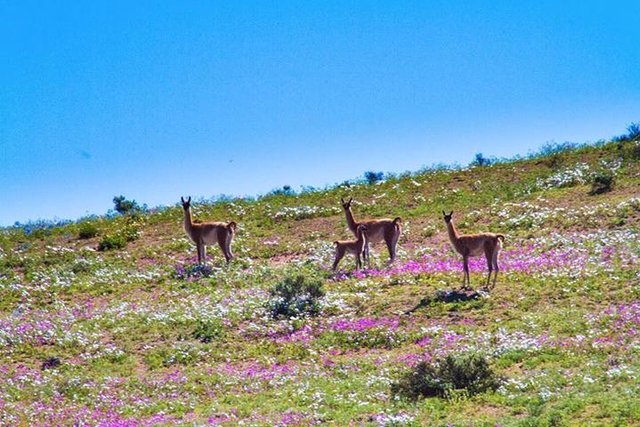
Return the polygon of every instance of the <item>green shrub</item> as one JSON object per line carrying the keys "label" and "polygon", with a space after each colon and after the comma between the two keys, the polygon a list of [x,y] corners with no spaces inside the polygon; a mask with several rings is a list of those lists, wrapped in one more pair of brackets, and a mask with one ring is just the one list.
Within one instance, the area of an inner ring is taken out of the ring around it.
{"label": "green shrub", "polygon": [[499,387],[500,381],[490,367],[485,357],[476,353],[469,353],[458,355],[449,355],[435,365],[424,362],[418,363],[411,371],[407,373],[397,382],[391,385],[392,394],[414,400],[424,397],[443,397],[455,390],[464,391],[470,396],[476,394],[495,390]]}
{"label": "green shrub", "polygon": [[134,221],[128,221],[123,227],[116,231],[105,235],[99,243],[98,250],[100,251],[116,249],[123,249],[130,242],[137,240],[139,237],[139,229],[137,223]]}
{"label": "green shrub", "polygon": [[562,143],[554,142],[548,142],[543,145],[537,152],[532,154],[528,156],[529,158],[542,157],[546,157],[555,154],[566,153],[577,150],[582,145],[572,142],[567,141]]}
{"label": "green shrub", "polygon": [[293,190],[291,186],[287,185],[285,185],[281,188],[275,189],[268,193],[268,195],[275,195],[294,196],[295,194],[295,190]]}
{"label": "green shrub", "polygon": [[498,161],[494,158],[489,158],[485,157],[482,153],[476,153],[474,159],[470,164],[471,167],[476,166],[478,167],[489,166],[496,163]]}
{"label": "green shrub", "polygon": [[79,239],[89,239],[97,236],[99,232],[98,228],[95,222],[90,221],[86,221],[79,224],[78,231],[78,235]]}
{"label": "green shrub", "polygon": [[640,141],[640,123],[631,123],[627,128],[627,135],[628,139],[635,141]]}
{"label": "green shrub", "polygon": [[270,291],[270,298],[267,304],[267,308],[270,312],[273,318],[286,318],[299,317],[307,315],[314,316],[320,312],[320,300],[324,295],[322,288],[322,282],[318,280],[308,281],[303,275],[299,275],[294,278],[288,276],[282,281],[276,284]]}
{"label": "green shrub", "polygon": [[125,238],[126,242],[131,242],[137,240],[139,237],[139,229],[136,223],[129,223],[120,231],[121,235]]}
{"label": "green shrub", "polygon": [[613,141],[617,142],[634,141],[640,141],[640,123],[632,123],[627,126],[627,133],[613,138]]}
{"label": "green shrub", "polygon": [[611,172],[607,171],[600,171],[595,173],[591,179],[591,189],[589,192],[590,195],[602,194],[608,192],[612,190],[615,182],[615,177]]}
{"label": "green shrub", "polygon": [[618,143],[618,150],[623,158],[624,159],[631,162],[635,161],[640,160],[640,139],[633,141],[622,141]]}
{"label": "green shrub", "polygon": [[141,206],[134,200],[127,200],[123,195],[113,197],[114,208],[117,212],[123,215],[132,214],[136,214],[146,210],[146,205]]}
{"label": "green shrub", "polygon": [[121,249],[125,247],[127,243],[127,239],[123,235],[118,233],[113,233],[115,234],[110,234],[103,237],[98,246],[98,251],[103,251],[117,249]]}
{"label": "green shrub", "polygon": [[197,323],[192,335],[196,339],[203,343],[208,343],[221,336],[222,334],[222,326],[220,322],[216,319],[210,320],[204,320],[200,319]]}
{"label": "green shrub", "polygon": [[384,173],[382,172],[378,172],[368,171],[364,173],[364,177],[366,181],[369,185],[372,185],[384,179]]}

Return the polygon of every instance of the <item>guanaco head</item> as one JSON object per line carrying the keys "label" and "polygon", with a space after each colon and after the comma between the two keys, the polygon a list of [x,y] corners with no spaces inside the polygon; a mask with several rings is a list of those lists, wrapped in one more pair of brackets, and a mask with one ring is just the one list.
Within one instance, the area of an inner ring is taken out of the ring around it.
{"label": "guanaco head", "polygon": [[452,211],[448,214],[446,214],[443,210],[442,212],[444,219],[445,223],[450,223],[452,219],[453,211]]}
{"label": "guanaco head", "polygon": [[342,198],[341,197],[341,202],[343,209],[348,210],[350,208],[353,198],[350,198],[348,201],[344,202],[346,201]]}
{"label": "guanaco head", "polygon": [[368,230],[366,225],[364,224],[359,224],[357,228],[357,232],[358,234],[362,234],[366,236],[366,234]]}
{"label": "guanaco head", "polygon": [[189,210],[190,206],[191,199],[190,195],[186,201],[185,201],[183,197],[181,197],[181,200],[182,206],[185,211],[188,210]]}

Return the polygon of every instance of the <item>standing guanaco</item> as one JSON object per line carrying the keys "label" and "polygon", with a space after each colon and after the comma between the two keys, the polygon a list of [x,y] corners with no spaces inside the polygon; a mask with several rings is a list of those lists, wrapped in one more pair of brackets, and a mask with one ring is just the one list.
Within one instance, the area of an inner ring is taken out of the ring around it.
{"label": "standing guanaco", "polygon": [[355,266],[356,270],[362,267],[362,261],[364,257],[367,244],[368,227],[361,223],[357,228],[357,240],[351,241],[335,241],[334,243],[336,247],[336,254],[332,269],[335,271],[340,260],[344,257],[345,253],[349,253],[354,255],[356,263]]}
{"label": "standing guanaco", "polygon": [[[353,234],[357,237],[357,229],[359,225],[363,224],[367,226],[367,230],[368,242],[374,244],[384,240],[387,246],[390,258],[389,263],[394,261],[396,254],[396,246],[401,233],[401,225],[400,227],[401,218],[397,216],[394,220],[388,219],[367,220],[358,223],[354,218],[351,208],[352,198],[347,201],[341,198],[342,206],[345,214],[348,227]],[[367,242],[365,249],[365,258],[368,262],[369,254]]]}
{"label": "standing guanaco", "polygon": [[442,211],[443,216],[448,232],[449,238],[453,247],[463,258],[463,270],[464,274],[463,281],[463,289],[470,288],[468,258],[484,254],[486,258],[489,272],[486,287],[488,289],[492,272],[495,271],[493,283],[494,288],[499,270],[497,261],[499,252],[501,248],[501,239],[504,243],[504,235],[491,233],[467,234],[468,235],[459,234],[453,223],[452,219],[453,211],[448,214]]}
{"label": "standing guanaco", "polygon": [[206,262],[206,245],[211,245],[217,242],[228,264],[234,256],[231,250],[231,242],[234,236],[237,224],[232,221],[227,223],[221,222],[215,222],[193,223],[190,208],[191,196],[186,201],[181,197],[182,206],[184,211],[184,228],[186,233],[189,237],[196,245],[197,249],[198,263],[202,264]]}

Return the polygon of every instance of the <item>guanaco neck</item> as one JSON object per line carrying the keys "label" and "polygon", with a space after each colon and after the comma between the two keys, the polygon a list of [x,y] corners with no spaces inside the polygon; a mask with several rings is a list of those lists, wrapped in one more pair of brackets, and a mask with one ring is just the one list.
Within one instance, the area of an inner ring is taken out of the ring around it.
{"label": "guanaco neck", "polygon": [[357,232],[357,223],[356,223],[352,213],[350,207],[344,209],[345,211],[346,218],[347,224],[350,230],[355,233]]}
{"label": "guanaco neck", "polygon": [[459,235],[452,221],[450,221],[446,223],[449,237],[450,241],[455,245],[453,246],[457,245]]}
{"label": "guanaco neck", "polygon": [[192,229],[193,222],[192,221],[191,213],[190,209],[185,209],[184,212],[184,228],[186,232],[190,234],[190,233]]}

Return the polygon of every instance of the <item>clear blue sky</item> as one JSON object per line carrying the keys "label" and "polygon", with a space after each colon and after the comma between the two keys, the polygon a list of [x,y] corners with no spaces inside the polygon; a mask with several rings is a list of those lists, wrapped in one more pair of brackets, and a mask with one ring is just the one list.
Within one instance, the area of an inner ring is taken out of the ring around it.
{"label": "clear blue sky", "polygon": [[111,197],[122,194],[150,206],[173,204],[183,195],[209,197],[219,194],[255,195],[285,185],[325,185],[356,177],[368,170],[400,172],[439,162],[467,164],[477,152],[499,156],[523,155],[549,141],[593,141],[623,133],[628,124],[640,121],[640,1],[258,1],[161,2],[129,1],[0,1],[0,222],[0,226],[31,219],[74,218],[88,214],[101,214],[113,207]]}

